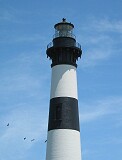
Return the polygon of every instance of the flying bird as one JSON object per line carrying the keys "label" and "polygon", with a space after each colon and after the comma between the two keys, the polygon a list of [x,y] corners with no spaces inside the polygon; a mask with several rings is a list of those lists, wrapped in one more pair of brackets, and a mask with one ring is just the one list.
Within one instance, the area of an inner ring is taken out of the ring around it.
{"label": "flying bird", "polygon": [[32,139],[31,142],[35,140],[36,139]]}
{"label": "flying bird", "polygon": [[9,126],[9,123],[6,125]]}
{"label": "flying bird", "polygon": [[26,137],[24,137],[24,140],[26,140]]}
{"label": "flying bird", "polygon": [[45,144],[47,141],[48,140],[45,140]]}

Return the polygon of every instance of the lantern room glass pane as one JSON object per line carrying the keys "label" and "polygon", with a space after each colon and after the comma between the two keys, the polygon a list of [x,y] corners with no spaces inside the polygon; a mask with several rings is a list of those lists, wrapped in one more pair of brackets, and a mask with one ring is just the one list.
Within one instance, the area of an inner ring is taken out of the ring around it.
{"label": "lantern room glass pane", "polygon": [[73,30],[72,26],[66,24],[62,24],[62,26],[60,23],[60,25],[56,27],[55,32],[55,37],[73,37],[73,33],[72,28]]}

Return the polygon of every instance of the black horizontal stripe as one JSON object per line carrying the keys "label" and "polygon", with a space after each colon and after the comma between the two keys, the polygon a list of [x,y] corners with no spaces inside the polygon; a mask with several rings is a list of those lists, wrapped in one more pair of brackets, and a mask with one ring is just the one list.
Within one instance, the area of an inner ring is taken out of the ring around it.
{"label": "black horizontal stripe", "polygon": [[57,47],[53,46],[53,47],[47,49],[47,56],[51,58],[49,59],[52,59],[52,62],[51,67],[52,67],[56,65],[63,64],[69,64],[74,66],[77,67],[76,61],[78,60],[78,57],[81,57],[82,52],[80,48],[74,46],[70,47]]}
{"label": "black horizontal stripe", "polygon": [[50,100],[50,104],[49,117],[48,128],[48,132],[49,130],[58,129],[71,129],[75,130],[80,131],[79,123],[79,119],[78,104],[78,100],[74,98],[66,97],[56,97],[58,98],[54,98]]}

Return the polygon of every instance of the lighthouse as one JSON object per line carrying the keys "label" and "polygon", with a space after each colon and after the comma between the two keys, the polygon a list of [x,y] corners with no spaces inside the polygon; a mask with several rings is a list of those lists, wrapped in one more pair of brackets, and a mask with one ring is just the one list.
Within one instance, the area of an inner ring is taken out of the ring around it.
{"label": "lighthouse", "polygon": [[80,44],[76,42],[76,38],[73,32],[74,25],[73,24],[68,22],[63,17],[62,21],[54,25],[55,31],[52,42],[47,45],[47,49],[46,51],[47,57],[49,57],[52,63],[51,64],[52,73],[51,80],[50,104],[49,113],[48,126],[47,143],[46,156],[46,160],[81,160],[81,155],[80,132],[79,119],[78,102],[77,79],[77,75],[76,71],[77,67],[77,63],[76,63],[79,57],[81,57],[82,52]]}

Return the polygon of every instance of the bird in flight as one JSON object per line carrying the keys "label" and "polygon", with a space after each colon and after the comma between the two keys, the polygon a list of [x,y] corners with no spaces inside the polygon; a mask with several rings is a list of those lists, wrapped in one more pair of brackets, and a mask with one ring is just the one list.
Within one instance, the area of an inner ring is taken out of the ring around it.
{"label": "bird in flight", "polygon": [[36,139],[32,139],[31,142],[35,140]]}
{"label": "bird in flight", "polygon": [[24,140],[26,140],[26,137],[24,137]]}
{"label": "bird in flight", "polygon": [[45,140],[45,144],[47,141],[48,140]]}
{"label": "bird in flight", "polygon": [[6,125],[9,126],[9,123]]}

